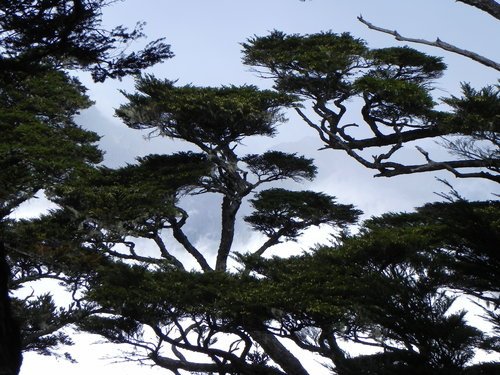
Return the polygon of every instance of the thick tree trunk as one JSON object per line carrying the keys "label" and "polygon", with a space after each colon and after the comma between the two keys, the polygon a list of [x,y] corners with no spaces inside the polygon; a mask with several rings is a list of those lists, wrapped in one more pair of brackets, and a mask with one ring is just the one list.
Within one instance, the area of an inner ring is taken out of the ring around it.
{"label": "thick tree trunk", "polygon": [[233,241],[234,237],[236,216],[241,204],[241,198],[232,198],[224,196],[222,204],[222,217],[221,238],[217,256],[216,265],[215,269],[218,271],[225,271],[227,266],[227,262]]}
{"label": "thick tree trunk", "polygon": [[267,355],[269,355],[272,360],[282,368],[287,375],[310,375],[298,359],[273,335],[264,331],[250,331],[250,334],[255,341],[260,345]]}
{"label": "thick tree trunk", "polygon": [[7,262],[4,244],[0,238],[0,375],[18,375],[22,361],[21,342],[21,338],[18,324],[12,316],[10,305],[10,300],[8,292],[9,268]]}

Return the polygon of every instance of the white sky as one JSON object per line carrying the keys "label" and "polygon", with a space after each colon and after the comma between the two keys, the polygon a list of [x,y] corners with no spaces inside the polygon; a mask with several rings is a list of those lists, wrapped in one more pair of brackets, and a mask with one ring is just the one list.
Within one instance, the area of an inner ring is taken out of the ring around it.
{"label": "white sky", "polygon": [[[149,40],[165,36],[176,57],[148,71],[159,77],[179,80],[179,84],[191,83],[196,85],[253,84],[263,88],[270,88],[271,82],[260,79],[241,63],[241,42],[254,35],[265,35],[274,28],[289,33],[312,33],[329,30],[340,32],[349,31],[355,36],[365,39],[370,47],[382,47],[402,45],[391,37],[368,29],[355,19],[359,14],[376,25],[397,30],[403,35],[434,40],[438,36],[443,40],[477,52],[495,60],[500,60],[500,52],[495,42],[500,34],[499,24],[489,15],[451,0],[316,0],[301,2],[297,0],[128,0],[111,6],[104,11],[105,21],[110,25],[123,24],[132,27],[138,19],[147,22],[145,32]],[[279,135],[272,139],[252,139],[247,142],[247,153],[275,149],[307,155],[314,158],[319,168],[318,180],[304,187],[338,196],[340,202],[353,203],[368,215],[375,215],[390,210],[407,210],[438,198],[433,192],[447,191],[446,187],[435,181],[436,176],[447,178],[463,195],[472,199],[489,199],[493,192],[500,193],[493,183],[471,180],[461,181],[448,174],[433,174],[406,176],[389,179],[372,178],[374,173],[363,168],[339,152],[329,151],[316,151],[321,145],[315,133],[291,113],[290,121],[281,127]],[[117,89],[133,90],[132,79],[94,85],[86,75],[81,77],[96,105],[82,114],[80,123],[104,136],[100,146],[106,151],[106,164],[114,166],[133,161],[136,156],[151,153],[169,153],[187,146],[162,139],[149,142],[142,139],[139,132],[128,129],[113,116],[114,109],[124,101]],[[114,353],[102,345],[90,345],[96,338],[86,336],[75,338],[82,344],[61,350],[71,352],[80,363],[74,365],[65,361],[26,354],[21,375],[48,373],[52,375],[101,373],[128,375],[169,373],[164,370],[125,364],[115,364],[98,358]],[[414,45],[418,50],[444,57],[449,68],[444,78],[438,81],[436,96],[458,95],[460,81],[469,81],[476,87],[497,82],[498,73],[461,57],[428,47]],[[324,239],[314,230],[296,247],[303,250]],[[237,243],[260,243],[261,239],[243,230],[237,238]],[[207,223],[206,216],[192,220],[192,232]],[[196,210],[196,201],[188,202],[191,210]],[[37,202],[26,211],[35,210],[41,205]],[[202,239],[209,244],[211,240],[209,234]],[[438,150],[431,144],[429,150]],[[212,217],[218,217],[215,209]]]}

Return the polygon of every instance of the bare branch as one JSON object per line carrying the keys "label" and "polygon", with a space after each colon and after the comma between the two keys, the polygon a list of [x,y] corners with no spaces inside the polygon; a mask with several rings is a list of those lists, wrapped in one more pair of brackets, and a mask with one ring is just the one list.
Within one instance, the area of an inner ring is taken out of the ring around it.
{"label": "bare branch", "polygon": [[[462,49],[453,45],[443,41],[438,38],[434,42],[422,39],[405,37],[399,34],[398,32],[376,26],[359,16],[358,20],[367,26],[368,28],[394,36],[396,40],[427,45],[440,48],[444,50],[464,56],[491,68],[500,71],[500,64],[494,61],[476,53],[468,50]],[[484,2],[482,1],[462,1],[465,2]],[[498,11],[499,6],[496,5]]]}
{"label": "bare branch", "polygon": [[461,2],[470,6],[471,6],[475,7],[483,11],[488,13],[492,16],[498,19],[500,19],[500,6],[497,1],[493,0],[456,0],[457,2]]}
{"label": "bare branch", "polygon": [[168,252],[164,242],[158,234],[156,233],[153,239],[159,248],[162,255],[162,256],[170,262],[179,269],[184,270],[184,266],[183,265],[178,259]]}
{"label": "bare branch", "polygon": [[[375,176],[390,177],[400,175],[441,170],[447,170],[454,174],[456,177],[465,178],[481,178],[488,179],[495,182],[500,183],[500,175],[490,173],[481,171],[466,173],[458,171],[457,168],[482,168],[489,167],[489,162],[493,166],[499,167],[500,160],[462,160],[444,161],[438,162],[428,159],[427,163],[418,165],[404,165],[396,163],[381,163],[377,166],[375,163],[371,168],[379,169],[380,173]],[[427,159],[428,155],[423,154]]]}
{"label": "bare branch", "polygon": [[174,238],[186,249],[186,251],[194,257],[204,272],[205,271],[212,271],[212,269],[209,265],[205,258],[199,250],[194,247],[182,230],[180,225],[174,219],[170,222]]}

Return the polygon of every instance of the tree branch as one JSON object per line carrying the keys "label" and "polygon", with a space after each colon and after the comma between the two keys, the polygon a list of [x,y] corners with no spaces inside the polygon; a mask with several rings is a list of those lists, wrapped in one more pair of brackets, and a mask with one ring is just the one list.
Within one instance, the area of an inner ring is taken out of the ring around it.
{"label": "tree branch", "polygon": [[[394,36],[396,40],[427,45],[440,48],[444,50],[464,56],[491,68],[500,71],[500,64],[494,61],[476,53],[468,50],[462,49],[453,45],[443,41],[438,38],[434,42],[422,39],[411,38],[400,35],[398,32],[376,26],[359,16],[358,20],[367,26],[368,28]],[[481,3],[486,1],[461,1],[465,3]],[[500,5],[495,5],[498,13],[500,14]],[[493,0],[491,3],[495,3]]]}
{"label": "tree branch", "polygon": [[162,256],[170,262],[179,269],[183,270],[185,269],[182,263],[174,256],[169,253],[166,247],[164,242],[158,234],[159,233],[156,233],[153,238],[153,239],[159,248],[162,255]]}
{"label": "tree branch", "polygon": [[182,230],[178,223],[174,219],[170,222],[174,238],[186,249],[186,251],[194,257],[204,272],[205,271],[212,271],[212,269],[204,257],[199,250],[194,247],[189,240]]}
{"label": "tree branch", "polygon": [[[277,369],[264,364],[256,364],[248,363],[242,358],[224,350],[197,345],[190,344],[185,340],[174,339],[163,333],[159,327],[152,327],[155,333],[166,342],[176,346],[176,347],[198,353],[204,354],[212,358],[217,363],[197,363],[180,360],[174,360],[170,358],[161,357],[154,353],[150,355],[151,359],[160,366],[174,371],[179,369],[183,369],[189,371],[205,371],[203,370],[197,370],[196,367],[217,373],[236,373],[244,375],[266,374],[273,375],[280,375],[295,374],[281,371]],[[222,360],[217,360],[217,358],[222,358]],[[308,375],[306,372],[302,375]],[[161,358],[161,361],[156,361]]]}
{"label": "tree branch", "polygon": [[160,356],[155,353],[150,355],[151,360],[157,365],[178,374],[177,370],[183,370],[188,371],[192,373],[196,372],[203,373],[220,373],[221,371],[226,372],[231,372],[233,369],[231,365],[221,365],[214,363],[201,363],[191,362],[183,360],[176,360],[162,356]]}
{"label": "tree branch", "polygon": [[266,250],[275,245],[279,243],[280,243],[279,238],[283,235],[279,232],[269,238],[268,239],[254,254],[256,256],[262,256]]}
{"label": "tree branch", "polygon": [[457,2],[461,2],[470,6],[471,6],[475,7],[483,11],[488,13],[492,16],[498,19],[500,19],[500,6],[497,1],[493,0],[456,0]]}
{"label": "tree branch", "polygon": [[225,271],[227,266],[227,262],[233,241],[234,238],[236,215],[241,204],[241,198],[224,196],[222,204],[222,214],[221,237],[219,248],[217,253],[216,266],[216,270],[221,271]]}
{"label": "tree branch", "polygon": [[500,175],[497,175],[485,172],[480,172],[464,173],[457,170],[457,168],[484,168],[489,166],[488,162],[493,166],[500,167],[500,161],[495,159],[491,160],[458,160],[437,162],[429,160],[426,164],[414,165],[404,165],[396,163],[374,163],[372,168],[379,169],[380,173],[375,176],[390,177],[400,175],[424,172],[442,170],[447,170],[455,174],[455,176],[463,178],[484,178],[495,182],[500,183]]}
{"label": "tree branch", "polygon": [[253,330],[249,332],[254,339],[272,359],[275,362],[284,370],[287,375],[309,375],[308,373],[301,363],[274,335],[262,330]]}

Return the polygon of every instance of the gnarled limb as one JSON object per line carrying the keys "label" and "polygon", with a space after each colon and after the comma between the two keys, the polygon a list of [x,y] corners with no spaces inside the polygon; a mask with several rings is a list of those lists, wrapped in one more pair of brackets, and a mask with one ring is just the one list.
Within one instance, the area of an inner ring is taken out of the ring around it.
{"label": "gnarled limb", "polygon": [[152,327],[155,332],[161,340],[176,347],[176,351],[182,349],[196,353],[203,354],[211,358],[212,362],[208,363],[192,362],[188,360],[182,355],[175,355],[179,359],[174,359],[161,356],[155,351],[151,352],[150,357],[157,365],[175,372],[179,370],[196,371],[209,371],[220,374],[231,373],[238,373],[244,375],[283,375],[291,373],[281,371],[276,368],[263,364],[246,362],[246,355],[249,351],[245,349],[241,355],[237,355],[230,350],[228,351],[212,347],[210,343],[210,339],[202,339],[199,335],[196,343],[190,342],[187,337],[190,330],[199,330],[198,323],[195,322],[185,330],[180,324],[176,324],[181,336],[174,338],[170,332],[166,334],[158,327]]}
{"label": "gnarled limb", "polygon": [[[417,38],[412,38],[403,36],[396,31],[391,30],[379,27],[367,21],[360,15],[357,19],[368,27],[368,28],[394,36],[396,40],[427,45],[440,48],[447,51],[458,54],[471,59],[484,65],[500,71],[500,64],[490,59],[471,51],[460,48],[452,44],[443,41],[437,38],[435,42]],[[500,18],[500,6],[494,1],[487,1],[490,3],[495,3],[497,15],[494,16]],[[483,1],[461,1],[465,3],[480,2],[485,2]]]}
{"label": "gnarled limb", "polygon": [[470,6],[476,7],[477,8],[488,13],[494,17],[498,19],[500,19],[500,5],[497,1],[493,0],[456,0],[457,2],[461,2]]}
{"label": "gnarled limb", "polygon": [[263,330],[252,330],[250,333],[254,339],[272,359],[275,362],[284,370],[287,375],[309,375],[309,374],[298,359],[273,335]]}
{"label": "gnarled limb", "polygon": [[180,225],[174,220],[170,221],[172,232],[174,237],[186,250],[190,254],[194,257],[204,272],[205,271],[212,271],[212,269],[200,251],[194,247],[182,230]]}

